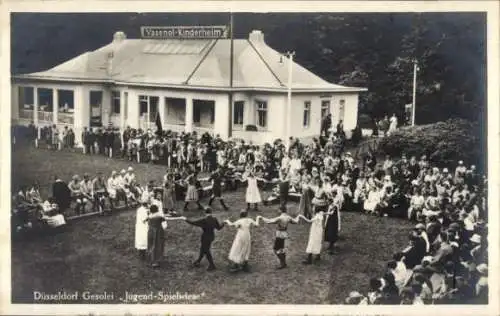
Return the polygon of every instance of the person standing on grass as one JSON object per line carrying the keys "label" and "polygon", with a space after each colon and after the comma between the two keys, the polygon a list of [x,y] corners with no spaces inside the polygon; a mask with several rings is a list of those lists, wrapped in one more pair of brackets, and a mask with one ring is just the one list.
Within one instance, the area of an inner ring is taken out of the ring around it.
{"label": "person standing on grass", "polygon": [[250,210],[250,207],[252,203],[254,206],[255,211],[258,211],[258,204],[262,202],[257,180],[254,174],[253,170],[249,170],[248,175],[244,176],[242,180],[247,182],[247,186],[245,198],[247,205],[247,211]]}
{"label": "person standing on grass", "polygon": [[174,214],[175,212],[175,203],[176,201],[175,186],[173,174],[169,172],[165,175],[163,185],[163,210],[165,214]]}
{"label": "person standing on grass", "polygon": [[236,272],[240,270],[240,269],[246,272],[249,272],[248,262],[251,250],[251,237],[250,230],[252,226],[259,226],[258,222],[252,219],[247,217],[248,215],[247,209],[240,212],[240,218],[234,222],[227,220],[224,222],[229,226],[236,227],[237,231],[230,251],[228,259],[233,263],[233,267],[231,268],[231,272]]}
{"label": "person standing on grass", "polygon": [[226,205],[223,198],[222,197],[222,175],[219,167],[211,176],[210,179],[212,183],[212,195],[208,203],[210,207],[215,198],[217,198],[223,207],[226,212],[229,208]]}
{"label": "person standing on grass", "polygon": [[326,212],[325,229],[324,238],[325,236],[325,241],[329,243],[328,250],[331,255],[335,254],[335,250],[334,246],[338,239],[338,235],[340,228],[340,205],[335,202],[335,198],[331,198],[328,212]]}
{"label": "person standing on grass", "polygon": [[268,224],[277,224],[277,227],[273,249],[281,264],[276,269],[282,269],[287,267],[286,260],[286,254],[285,241],[290,237],[287,230],[290,223],[294,224],[298,224],[298,218],[293,218],[287,214],[287,209],[281,206],[281,214],[277,217],[270,219],[265,218],[261,216],[257,216],[257,223],[261,219]]}
{"label": "person standing on grass", "polygon": [[310,230],[309,237],[306,250],[307,258],[302,263],[309,265],[313,263],[313,255],[317,263],[320,259],[320,257],[323,239],[324,231],[324,211],[320,210],[310,219],[309,219],[303,215],[298,215],[298,218],[301,218],[307,222],[311,224]]}
{"label": "person standing on grass", "polygon": [[196,187],[197,179],[196,172],[193,172],[186,178],[187,188],[185,200],[185,204],[183,210],[186,211],[190,202],[193,202],[197,204],[199,209],[202,211],[203,207],[200,203],[198,188]]}
{"label": "person standing on grass", "polygon": [[142,261],[146,259],[146,254],[148,247],[148,222],[147,224],[149,210],[148,209],[148,200],[144,199],[140,201],[141,203],[136,212],[135,237],[135,247],[138,251],[139,257]]}
{"label": "person standing on grass", "polygon": [[202,259],[206,257],[209,263],[208,271],[212,271],[216,269],[211,252],[211,247],[213,240],[214,242],[215,235],[214,233],[215,229],[220,230],[224,227],[224,223],[221,224],[216,218],[212,216],[212,210],[209,206],[205,210],[206,217],[198,220],[194,220],[186,219],[186,222],[192,225],[200,227],[203,231],[201,238],[201,242],[200,251],[198,259],[194,261],[193,266],[199,267]]}

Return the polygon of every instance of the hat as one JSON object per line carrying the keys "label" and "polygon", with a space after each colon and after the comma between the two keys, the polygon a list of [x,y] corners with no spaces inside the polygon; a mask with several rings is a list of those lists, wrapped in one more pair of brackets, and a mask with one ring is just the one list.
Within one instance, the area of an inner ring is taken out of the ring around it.
{"label": "hat", "polygon": [[457,163],[461,165],[463,164],[463,161],[461,160]]}
{"label": "hat", "polygon": [[141,201],[142,204],[147,204],[149,203],[149,199],[145,196],[143,196],[140,201]]}
{"label": "hat", "polygon": [[117,174],[117,173],[114,169],[111,174],[111,176],[113,176]]}
{"label": "hat", "polygon": [[134,170],[130,165],[127,170],[129,171],[127,172],[132,172]]}
{"label": "hat", "polygon": [[422,263],[426,262],[431,263],[433,261],[433,257],[431,256],[424,256],[422,259]]}
{"label": "hat", "polygon": [[351,152],[346,152],[346,155],[351,156]]}
{"label": "hat", "polygon": [[448,173],[449,172],[448,168],[444,168],[443,171],[443,173]]}
{"label": "hat", "polygon": [[384,175],[384,180],[386,181],[390,181],[391,180],[391,176],[390,175],[386,175],[385,177]]}
{"label": "hat", "polygon": [[470,239],[471,242],[474,243],[480,244],[481,242],[481,236],[477,234],[474,234]]}
{"label": "hat", "polygon": [[458,223],[454,222],[450,224],[449,227],[449,228],[454,230],[458,230],[460,229],[460,225]]}
{"label": "hat", "polygon": [[415,179],[416,180],[412,180],[411,184],[414,186],[418,186],[419,185],[419,181]]}
{"label": "hat", "polygon": [[488,273],[488,266],[484,263],[480,264],[476,267],[476,269],[479,273],[484,275]]}
{"label": "hat", "polygon": [[125,169],[123,169],[119,172],[122,174],[125,174],[126,173]]}
{"label": "hat", "polygon": [[348,297],[352,299],[357,298],[362,298],[363,296],[362,294],[357,291],[352,291],[350,292]]}
{"label": "hat", "polygon": [[79,179],[78,175],[73,175],[72,179],[74,180],[78,180]]}
{"label": "hat", "polygon": [[425,225],[421,223],[418,223],[415,227],[416,229],[420,229],[425,230]]}

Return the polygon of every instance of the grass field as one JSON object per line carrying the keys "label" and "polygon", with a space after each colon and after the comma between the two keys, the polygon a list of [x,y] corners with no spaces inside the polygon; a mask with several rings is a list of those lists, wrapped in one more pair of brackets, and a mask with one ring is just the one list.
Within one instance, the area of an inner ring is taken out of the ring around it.
{"label": "grass field", "polygon": [[[113,299],[96,301],[91,303],[120,303],[126,292],[140,294],[155,292],[200,294],[199,299],[190,301],[180,300],[171,300],[166,303],[228,304],[338,304],[353,290],[366,291],[370,277],[379,276],[392,254],[406,246],[409,223],[400,219],[371,217],[357,213],[342,213],[341,239],[338,243],[338,254],[331,256],[325,253],[320,264],[313,266],[302,266],[310,225],[302,222],[290,229],[291,238],[288,245],[288,269],[274,270],[278,262],[272,251],[274,232],[274,225],[264,225],[253,230],[252,238],[251,273],[231,274],[228,270],[227,256],[235,233],[234,228],[225,228],[217,233],[213,248],[213,253],[218,270],[211,272],[205,271],[206,263],[200,268],[191,268],[190,264],[198,254],[200,231],[184,222],[170,222],[166,235],[165,259],[160,269],[153,270],[138,259],[134,247],[135,210],[124,210],[107,217],[89,217],[74,221],[63,232],[26,242],[14,243],[12,250],[12,303],[32,303],[34,290],[47,293],[86,291],[96,294],[105,292],[113,294]],[[39,180],[42,186],[42,194],[46,198],[53,174],[69,180],[72,174],[94,173],[99,170],[108,175],[110,171],[128,167],[128,162],[97,156],[86,156],[71,152],[57,152],[23,148],[12,151],[12,184],[14,188],[20,184]],[[230,211],[223,211],[215,201],[215,216],[221,220],[238,218],[239,208],[244,207],[244,189],[225,194]],[[161,166],[132,164],[140,181],[161,180],[165,170]],[[276,206],[261,207],[260,213],[267,218],[279,213]],[[194,217],[202,215],[199,211],[188,211],[185,216]],[[294,213],[297,205],[291,202],[288,208]],[[148,300],[141,303],[160,303],[160,300]]]}

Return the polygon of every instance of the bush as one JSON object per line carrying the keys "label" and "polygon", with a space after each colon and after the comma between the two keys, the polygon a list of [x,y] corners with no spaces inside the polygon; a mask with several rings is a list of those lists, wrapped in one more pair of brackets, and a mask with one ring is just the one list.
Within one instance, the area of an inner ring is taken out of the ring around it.
{"label": "bush", "polygon": [[358,116],[358,126],[362,129],[372,129],[374,126],[373,120],[371,116],[367,114],[363,113],[360,113]]}
{"label": "bush", "polygon": [[476,164],[481,170],[485,159],[483,155],[483,142],[480,136],[480,128],[479,124],[460,119],[451,119],[446,121],[427,125],[400,128],[391,135],[386,137],[380,141],[378,148],[379,154],[387,154],[393,157],[399,157],[404,152],[408,157],[415,156],[419,157],[425,154],[433,164],[442,167],[450,167],[454,168],[459,160],[463,160],[465,164]]}

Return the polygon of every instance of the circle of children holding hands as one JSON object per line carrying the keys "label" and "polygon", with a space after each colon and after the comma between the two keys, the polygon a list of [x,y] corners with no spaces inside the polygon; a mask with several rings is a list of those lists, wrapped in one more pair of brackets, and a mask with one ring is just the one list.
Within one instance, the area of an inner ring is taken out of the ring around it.
{"label": "circle of children holding hands", "polygon": [[[487,225],[487,180],[472,166],[468,167],[460,160],[454,170],[432,166],[426,156],[409,158],[403,154],[397,161],[388,156],[380,165],[369,151],[357,162],[349,152],[344,153],[334,136],[313,141],[308,146],[292,138],[287,149],[280,141],[262,146],[255,146],[236,141],[224,142],[217,137],[202,135],[200,142],[188,140],[183,151],[167,150],[165,159],[170,171],[165,175],[160,191],[151,183],[144,188],[137,184],[132,168],[113,173],[106,182],[100,173],[88,187],[78,187],[79,178],[75,178],[66,193],[62,180],[57,179],[53,187],[55,203],[63,211],[69,204],[67,196],[72,198],[77,204],[92,201],[95,209],[102,211],[106,199],[111,201],[111,207],[122,200],[127,204],[138,204],[135,235],[135,245],[141,258],[149,261],[153,267],[159,267],[162,258],[167,224],[183,221],[201,229],[200,252],[193,265],[198,267],[206,256],[209,271],[216,269],[210,248],[215,238],[215,231],[228,227],[236,230],[233,243],[228,253],[232,271],[249,271],[252,229],[264,224],[275,226],[273,251],[279,262],[278,269],[287,268],[286,248],[289,237],[288,227],[301,221],[310,224],[310,231],[303,264],[311,264],[319,260],[326,241],[328,254],[336,254],[335,246],[341,226],[341,213],[347,211],[385,217],[397,217],[412,221],[417,225],[410,231],[408,247],[395,254],[382,278],[373,278],[368,284],[370,289],[367,296],[353,290],[346,301],[347,304],[407,304],[458,303],[468,298],[487,299],[488,286]],[[223,190],[234,190],[242,183],[246,186],[245,199],[247,209],[240,211],[240,219],[219,221],[213,214],[212,204],[216,199],[224,210],[230,210],[223,199]],[[192,205],[206,213],[202,219],[190,219],[176,214],[176,200],[184,199],[184,211]],[[199,203],[204,191],[198,178],[198,171],[210,173],[210,199],[207,208]],[[259,206],[271,204],[278,201],[280,214],[274,218],[264,218],[259,213]],[[32,190],[23,188],[17,198],[21,203],[31,203]],[[271,185],[273,193],[263,198],[259,189]],[[287,213],[289,200],[298,200],[297,209]],[[186,189],[182,198],[177,192],[180,184]]]}

